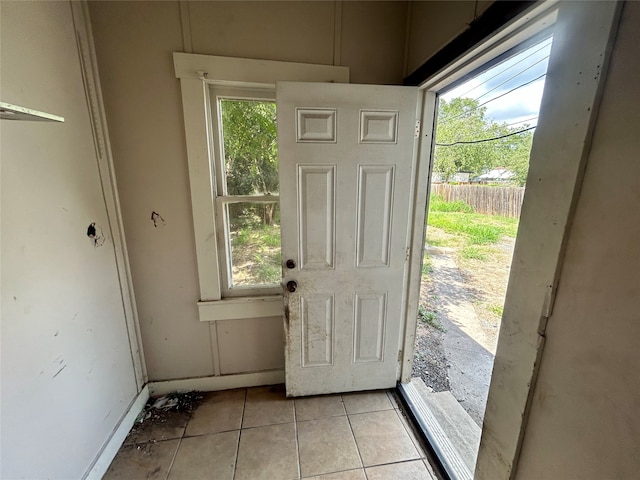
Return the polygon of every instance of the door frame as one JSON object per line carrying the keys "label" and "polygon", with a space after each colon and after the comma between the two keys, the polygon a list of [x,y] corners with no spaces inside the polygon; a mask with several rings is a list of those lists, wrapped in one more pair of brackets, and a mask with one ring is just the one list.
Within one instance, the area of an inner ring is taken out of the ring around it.
{"label": "door frame", "polygon": [[416,176],[417,185],[412,185],[416,192],[411,236],[410,269],[407,280],[406,315],[406,327],[400,378],[401,384],[411,381],[412,361],[417,323],[417,312],[419,300],[427,214],[435,145],[435,134],[439,96],[442,91],[452,88],[452,85],[463,80],[494,59],[554,25],[557,19],[557,0],[552,0],[538,5],[505,25],[500,31],[451,62],[419,85],[421,96],[420,106],[421,112],[420,139],[418,143],[418,170]]}
{"label": "door frame", "polygon": [[113,246],[120,292],[137,392],[141,393],[148,380],[141,333],[131,271],[117,184],[110,138],[107,122],[89,11],[88,2],[71,2],[70,7],[77,40],[78,53],[96,153],[96,159],[108,221],[108,230]]}
{"label": "door frame", "polygon": [[[528,419],[529,409],[545,344],[547,323],[552,320],[553,308],[569,231],[578,197],[595,122],[622,8],[622,1],[601,3],[539,2],[526,13],[505,25],[501,31],[452,62],[419,86],[425,93],[425,124],[432,119],[426,114],[436,111],[438,93],[491,60],[553,24],[554,38],[538,124],[530,159],[530,167],[497,348],[474,478],[514,478]],[[419,295],[419,275],[420,257],[411,259],[416,271],[411,277],[410,293]],[[402,382],[410,381],[411,360],[404,358]],[[433,160],[433,136],[425,132],[424,143],[430,141],[429,166]],[[413,341],[414,336],[408,325],[405,342]],[[407,301],[412,308],[416,300],[411,296]]]}

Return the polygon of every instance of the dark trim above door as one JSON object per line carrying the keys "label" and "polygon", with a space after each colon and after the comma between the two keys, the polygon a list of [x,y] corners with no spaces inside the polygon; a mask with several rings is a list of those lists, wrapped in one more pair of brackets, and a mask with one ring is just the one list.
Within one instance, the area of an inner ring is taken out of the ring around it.
{"label": "dark trim above door", "polygon": [[497,0],[481,15],[469,24],[468,28],[437,52],[403,80],[404,85],[413,86],[419,85],[446,66],[450,64],[473,47],[485,40],[501,28],[507,23],[537,5],[541,1],[509,1]]}

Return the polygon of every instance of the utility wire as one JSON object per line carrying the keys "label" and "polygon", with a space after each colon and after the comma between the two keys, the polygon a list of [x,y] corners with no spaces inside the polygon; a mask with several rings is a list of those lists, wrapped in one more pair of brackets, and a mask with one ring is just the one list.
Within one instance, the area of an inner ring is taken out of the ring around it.
{"label": "utility wire", "polygon": [[452,117],[447,118],[441,122],[439,122],[439,125],[444,125],[452,120],[468,114],[476,110],[489,103],[513,92],[542,78],[546,76],[546,73],[531,80],[511,89],[504,93],[486,101],[471,109],[463,112],[459,114]]}
{"label": "utility wire", "polygon": [[479,96],[474,99],[474,100],[478,100],[493,91],[504,85],[515,78],[532,68],[536,65],[540,63],[549,58],[549,55],[548,55],[544,57],[513,76]]}
{"label": "utility wire", "polygon": [[525,129],[500,136],[491,138],[478,140],[468,141],[458,141],[451,143],[446,144],[438,143],[434,144],[437,146],[446,147],[462,144],[473,144],[480,143],[497,140],[515,135],[528,131],[535,129],[537,125]]}
{"label": "utility wire", "polygon": [[504,126],[509,127],[517,124],[524,123],[529,121],[538,119],[538,116],[536,116],[523,120],[511,123]]}
{"label": "utility wire", "polygon": [[461,94],[456,97],[463,97],[472,91],[487,83],[494,78],[506,72],[512,68],[545,48],[549,46],[551,42],[549,42],[544,44],[541,48],[538,49],[511,65],[490,77],[480,84]]}

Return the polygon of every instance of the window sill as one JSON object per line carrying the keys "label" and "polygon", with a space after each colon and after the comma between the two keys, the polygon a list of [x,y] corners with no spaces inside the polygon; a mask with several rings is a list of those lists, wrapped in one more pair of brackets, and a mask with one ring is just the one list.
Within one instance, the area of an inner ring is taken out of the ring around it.
{"label": "window sill", "polygon": [[208,322],[215,321],[280,316],[284,313],[283,295],[272,295],[270,296],[260,296],[252,297],[232,298],[214,301],[204,301],[198,302],[199,316],[200,321]]}

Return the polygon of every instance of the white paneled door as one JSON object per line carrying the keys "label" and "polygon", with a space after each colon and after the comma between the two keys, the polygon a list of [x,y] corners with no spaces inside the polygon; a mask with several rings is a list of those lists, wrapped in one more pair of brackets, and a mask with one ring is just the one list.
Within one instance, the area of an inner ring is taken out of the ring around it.
{"label": "white paneled door", "polygon": [[399,377],[399,363],[404,335],[403,304],[408,255],[412,176],[415,172],[416,110],[418,91],[413,87],[283,82],[277,84],[277,102],[283,273],[285,308],[286,389],[289,396],[297,396],[393,387]]}

